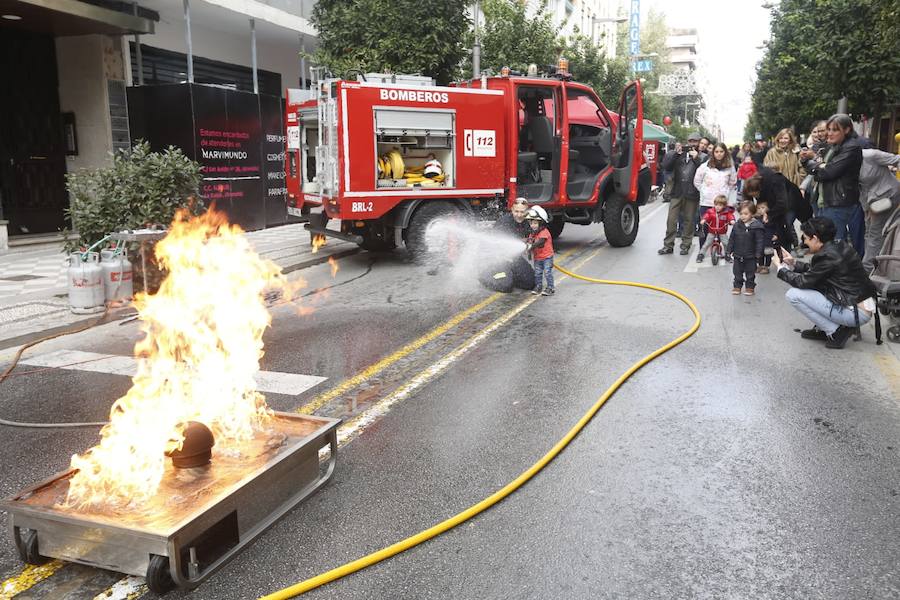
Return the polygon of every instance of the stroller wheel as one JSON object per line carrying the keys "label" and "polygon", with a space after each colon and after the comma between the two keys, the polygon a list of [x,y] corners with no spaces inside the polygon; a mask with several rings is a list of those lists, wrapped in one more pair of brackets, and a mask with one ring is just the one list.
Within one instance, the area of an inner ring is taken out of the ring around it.
{"label": "stroller wheel", "polygon": [[886,329],[886,335],[889,341],[896,343],[900,343],[900,326],[894,326]]}

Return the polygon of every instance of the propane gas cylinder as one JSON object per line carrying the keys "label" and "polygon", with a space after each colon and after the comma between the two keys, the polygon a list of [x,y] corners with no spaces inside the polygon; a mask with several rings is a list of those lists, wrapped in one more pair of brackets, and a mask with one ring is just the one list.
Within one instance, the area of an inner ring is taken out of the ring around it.
{"label": "propane gas cylinder", "polygon": [[77,252],[69,255],[68,280],[68,292],[71,311],[78,314],[85,314],[101,312],[105,309],[105,299],[102,275],[102,270],[99,264],[99,255],[95,252],[81,253]]}
{"label": "propane gas cylinder", "polygon": [[132,265],[123,251],[119,253],[113,250],[102,250],[100,264],[102,270],[103,284],[105,291],[105,298],[106,302],[130,300],[133,294]]}

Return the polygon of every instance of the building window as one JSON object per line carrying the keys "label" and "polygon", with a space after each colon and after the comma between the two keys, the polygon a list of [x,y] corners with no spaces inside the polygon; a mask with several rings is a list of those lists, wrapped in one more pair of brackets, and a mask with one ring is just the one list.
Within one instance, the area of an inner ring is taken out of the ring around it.
{"label": "building window", "polygon": [[[145,85],[182,83],[187,81],[187,55],[180,53],[161,49],[141,44],[141,50]],[[252,68],[202,58],[195,55],[193,59],[194,83],[218,85],[241,91],[253,92]],[[280,97],[282,93],[281,74],[258,69],[258,77],[259,93]],[[135,45],[131,41],[130,48],[132,79],[134,86],[139,82]]]}

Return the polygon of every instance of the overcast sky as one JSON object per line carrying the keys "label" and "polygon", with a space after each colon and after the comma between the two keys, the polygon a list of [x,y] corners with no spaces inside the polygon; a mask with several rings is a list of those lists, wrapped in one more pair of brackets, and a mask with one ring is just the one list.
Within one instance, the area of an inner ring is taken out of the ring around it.
{"label": "overcast sky", "polygon": [[762,7],[763,2],[759,0],[728,0],[722,3],[711,0],[641,0],[642,20],[651,7],[665,13],[669,27],[692,27],[698,30],[699,77],[703,82],[708,111],[722,127],[725,141],[733,144],[741,141],[749,110],[756,64],[763,54],[759,47],[769,36],[769,10]]}

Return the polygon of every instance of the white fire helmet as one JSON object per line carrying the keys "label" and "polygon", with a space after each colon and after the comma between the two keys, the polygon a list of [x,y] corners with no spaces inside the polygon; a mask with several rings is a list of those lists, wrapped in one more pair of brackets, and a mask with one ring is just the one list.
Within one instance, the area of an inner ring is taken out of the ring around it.
{"label": "white fire helmet", "polygon": [[529,209],[526,215],[526,220],[538,220],[542,221],[546,224],[549,224],[549,219],[545,209],[539,206],[534,206]]}
{"label": "white fire helmet", "polygon": [[425,165],[423,175],[428,178],[433,178],[442,175],[443,171],[441,163],[436,159],[430,159]]}

